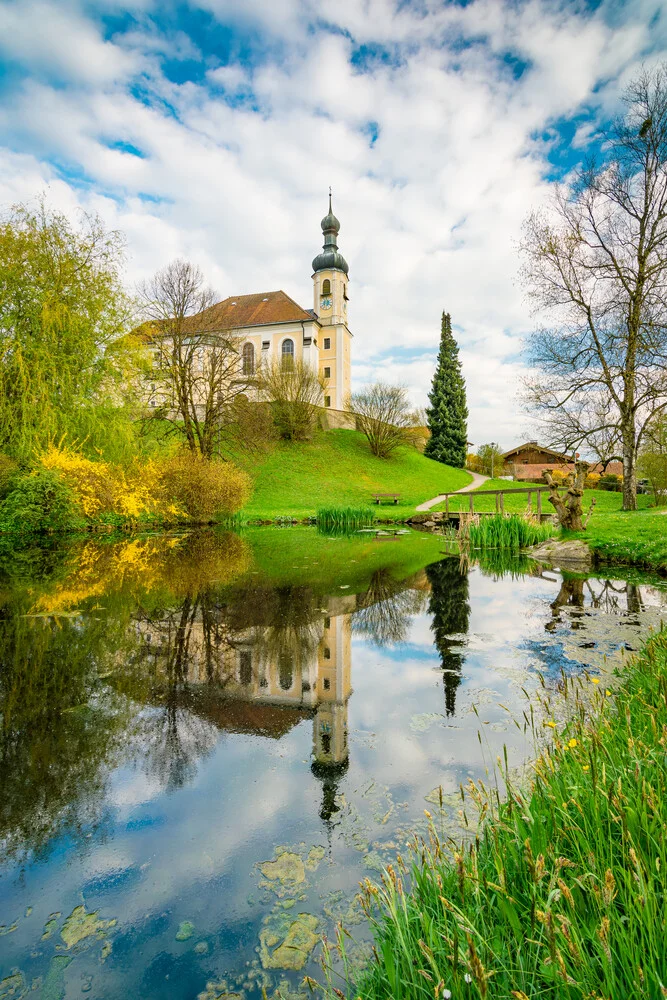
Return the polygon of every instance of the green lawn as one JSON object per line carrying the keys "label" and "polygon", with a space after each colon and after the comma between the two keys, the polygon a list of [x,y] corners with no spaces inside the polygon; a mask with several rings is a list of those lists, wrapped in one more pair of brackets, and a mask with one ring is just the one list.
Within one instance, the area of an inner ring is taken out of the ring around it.
{"label": "green lawn", "polygon": [[663,574],[667,574],[667,511],[663,508],[658,510],[643,510],[636,512],[603,512],[599,516],[597,511],[592,518],[586,531],[579,536],[586,540],[600,561],[613,564],[632,565],[642,568],[655,569]]}
{"label": "green lawn", "polygon": [[304,443],[280,442],[269,452],[257,455],[235,456],[235,461],[249,472],[255,483],[253,495],[240,517],[247,519],[293,516],[300,518],[315,514],[318,507],[337,505],[358,507],[371,503],[372,492],[397,492],[401,494],[400,506],[385,504],[374,508],[380,517],[401,520],[413,513],[417,505],[443,492],[456,490],[470,482],[470,473],[448,467],[425,457],[413,448],[401,447],[391,459],[380,459],[372,455],[365,438],[361,433],[349,430],[333,430],[318,433],[312,441]]}

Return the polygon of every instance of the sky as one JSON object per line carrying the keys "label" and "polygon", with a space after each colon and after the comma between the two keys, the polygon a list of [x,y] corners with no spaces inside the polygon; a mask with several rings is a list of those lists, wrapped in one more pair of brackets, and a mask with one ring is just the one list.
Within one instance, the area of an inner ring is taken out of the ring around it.
{"label": "sky", "polygon": [[78,208],[96,212],[128,240],[127,282],[130,288],[179,255],[198,263],[218,297],[282,289],[307,309],[313,306],[310,262],[320,248],[329,185],[341,227],[339,245],[350,266],[349,319],[353,340],[353,389],[377,378],[406,385],[415,405],[425,405],[434,369],[442,310],[450,312],[467,385],[470,440],[476,445],[494,440],[505,450],[534,435],[535,423],[519,404],[524,339],[540,318],[532,315],[519,279],[518,242],[526,213],[547,203],[557,182],[565,182],[580,160],[596,148],[598,129],[620,109],[620,94],[639,69],[667,59],[667,8],[662,0],[305,0],[0,0],[0,208],[45,194],[50,204],[73,215]]}

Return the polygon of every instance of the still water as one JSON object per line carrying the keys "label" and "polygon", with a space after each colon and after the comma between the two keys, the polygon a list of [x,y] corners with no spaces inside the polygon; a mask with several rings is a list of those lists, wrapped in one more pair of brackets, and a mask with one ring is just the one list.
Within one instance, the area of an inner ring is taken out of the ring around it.
{"label": "still water", "polygon": [[442,826],[454,833],[461,827],[459,785],[485,776],[505,746],[514,767],[530,756],[532,743],[520,724],[529,697],[541,686],[556,687],[562,671],[605,673],[663,617],[667,595],[660,585],[639,577],[564,578],[531,562],[471,564],[446,550],[442,537],[417,532],[391,537],[326,537],[311,529],[260,528],[237,535],[208,533],[77,545],[59,551],[25,553],[2,564],[0,636],[0,997],[199,1000],[297,993],[304,974],[319,975],[320,937],[342,920],[353,936],[351,961],[363,963],[370,949],[369,934],[355,897],[359,880],[375,876],[424,822],[424,808],[439,812],[439,787],[443,796]]}

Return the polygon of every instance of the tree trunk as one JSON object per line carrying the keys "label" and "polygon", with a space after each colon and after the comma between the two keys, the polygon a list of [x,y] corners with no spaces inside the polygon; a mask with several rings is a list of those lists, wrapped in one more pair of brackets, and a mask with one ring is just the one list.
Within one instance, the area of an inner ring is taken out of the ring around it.
{"label": "tree trunk", "polygon": [[623,511],[633,511],[637,509],[636,449],[634,418],[631,416],[622,420],[623,458]]}
{"label": "tree trunk", "polygon": [[549,471],[545,470],[544,475],[550,489],[548,500],[554,507],[560,523],[563,528],[573,531],[584,531],[584,526],[582,501],[584,489],[584,484],[589,468],[588,462],[575,462],[575,472],[570,475],[563,485],[568,487],[566,497],[561,497],[558,491],[558,485],[553,479]]}

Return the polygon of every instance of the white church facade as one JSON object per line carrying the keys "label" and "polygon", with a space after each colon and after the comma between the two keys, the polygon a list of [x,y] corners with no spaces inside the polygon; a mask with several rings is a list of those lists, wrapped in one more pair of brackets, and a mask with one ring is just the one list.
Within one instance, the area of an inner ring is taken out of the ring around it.
{"label": "white church facade", "polygon": [[333,213],[329,194],[329,210],[321,223],[324,239],[323,250],[312,261],[313,309],[304,309],[282,290],[228,297],[207,310],[207,324],[213,333],[217,329],[233,332],[238,339],[242,355],[244,374],[253,374],[262,363],[278,361],[287,366],[297,361],[312,366],[326,381],[324,405],[339,410],[348,409],[351,380],[351,333],[348,326],[348,264],[338,249],[337,240],[341,225]]}

